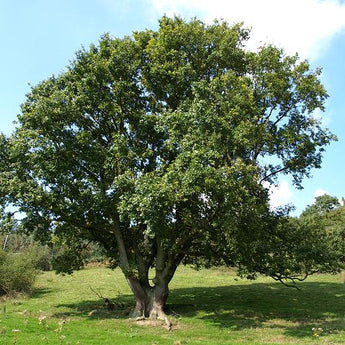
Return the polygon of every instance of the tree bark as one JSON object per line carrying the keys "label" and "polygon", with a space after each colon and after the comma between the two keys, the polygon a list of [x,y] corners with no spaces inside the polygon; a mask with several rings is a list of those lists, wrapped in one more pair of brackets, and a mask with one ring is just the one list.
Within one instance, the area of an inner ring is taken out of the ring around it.
{"label": "tree bark", "polygon": [[168,283],[163,282],[155,286],[152,291],[152,298],[151,296],[152,303],[149,317],[152,318],[157,319],[161,319],[166,321],[166,316],[165,312],[166,308],[166,304],[169,294]]}
{"label": "tree bark", "polygon": [[161,282],[152,287],[142,287],[137,280],[132,278],[128,278],[128,281],[136,300],[136,306],[134,310],[130,315],[132,318],[143,317],[147,317],[155,319],[159,319],[163,320],[167,323],[167,317],[165,311],[166,307],[166,303],[169,295],[168,282],[166,281]]}

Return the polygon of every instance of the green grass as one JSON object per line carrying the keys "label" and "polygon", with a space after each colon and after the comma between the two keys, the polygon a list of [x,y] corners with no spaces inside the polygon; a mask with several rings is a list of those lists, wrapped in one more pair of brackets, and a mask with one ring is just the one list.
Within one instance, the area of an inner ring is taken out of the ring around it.
{"label": "green grass", "polygon": [[[170,317],[174,325],[172,333],[159,324],[154,325],[127,319],[127,314],[133,305],[133,298],[121,273],[104,268],[89,268],[69,276],[59,276],[51,272],[41,274],[37,282],[35,291],[30,298],[21,297],[0,301],[0,344],[34,345],[49,344],[141,344],[145,345],[214,344],[345,344],[345,285],[340,282],[339,276],[318,275],[300,284],[301,291],[285,287],[267,278],[261,278],[256,281],[239,280],[231,270],[205,270],[197,271],[181,266],[171,284],[171,294],[169,300]],[[91,291],[90,287],[116,302],[118,308],[114,311],[108,311],[95,293]],[[312,328],[323,328],[320,337],[313,336]]]}

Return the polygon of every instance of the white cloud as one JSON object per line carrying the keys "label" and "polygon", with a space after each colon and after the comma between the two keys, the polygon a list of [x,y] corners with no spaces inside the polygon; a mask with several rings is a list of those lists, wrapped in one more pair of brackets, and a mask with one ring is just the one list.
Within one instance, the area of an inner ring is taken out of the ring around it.
{"label": "white cloud", "polygon": [[270,197],[270,205],[273,209],[274,208],[288,204],[291,200],[292,196],[292,191],[291,193],[290,187],[287,181],[281,181],[277,186],[273,185],[269,185],[269,184],[265,182],[264,185],[269,191]]}
{"label": "white cloud", "polygon": [[[328,109],[328,111],[326,112],[321,111],[323,110],[317,109],[313,112],[313,117],[320,122],[321,126],[327,128],[330,124],[334,115],[334,113],[332,109]],[[327,105],[326,103],[326,107],[327,109]]]}
{"label": "white cloud", "polygon": [[345,3],[335,0],[240,0],[188,0],[148,0],[159,15],[165,14],[170,15],[179,14],[185,17],[196,15],[209,23],[216,19],[222,18],[231,23],[244,22],[246,27],[252,27],[251,44],[250,48],[254,48],[253,43],[256,47],[262,43],[273,43],[285,48],[288,54],[293,54],[297,52],[304,58],[314,59],[327,48],[330,40],[334,35],[345,28]]}
{"label": "white cloud", "polygon": [[330,194],[326,191],[321,189],[317,189],[314,193],[314,197],[316,198],[323,195]]}

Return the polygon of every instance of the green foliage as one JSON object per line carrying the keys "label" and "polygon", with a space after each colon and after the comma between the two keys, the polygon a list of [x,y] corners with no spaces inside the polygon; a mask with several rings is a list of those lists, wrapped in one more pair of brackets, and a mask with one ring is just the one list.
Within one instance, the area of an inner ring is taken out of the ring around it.
{"label": "green foliage", "polygon": [[[253,278],[256,271],[290,277],[309,269],[307,261],[296,266],[296,256],[301,238],[293,227],[286,226],[282,232],[279,220],[283,212],[270,212],[267,192],[263,182],[274,183],[279,174],[290,174],[298,187],[312,168],[319,168],[324,147],[335,138],[312,114],[315,109],[323,110],[327,94],[319,80],[320,70],[311,70],[307,61],[299,61],[298,56],[286,56],[283,50],[270,45],[263,46],[255,53],[243,49],[250,34],[242,25],[229,26],[225,21],[207,25],[196,19],[186,22],[181,19],[162,17],[158,31],[145,30],[121,39],[104,35],[97,45],[81,50],[65,72],[41,82],[32,88],[22,106],[17,129],[9,138],[1,137],[0,194],[3,206],[15,206],[24,216],[19,227],[43,241],[57,241],[66,249],[59,261],[59,270],[69,272],[82,266],[85,244],[95,243],[102,247],[110,260],[119,264],[129,279],[143,289],[150,286],[148,274],[150,268],[157,268],[155,281],[169,283],[180,262],[235,265]],[[291,242],[284,248],[284,255],[272,255],[287,237]]]}
{"label": "green foliage", "polygon": [[35,257],[32,252],[20,253],[7,253],[0,249],[0,295],[8,294],[12,294],[18,292],[31,292],[37,273],[36,266],[37,262]]}
{"label": "green foliage", "polygon": [[317,197],[314,203],[306,208],[302,213],[300,217],[300,223],[305,224],[311,228],[314,233],[318,233],[323,242],[324,247],[319,255],[327,261],[327,255],[329,255],[333,258],[328,258],[329,262],[329,266],[333,266],[336,267],[335,262],[337,260],[339,268],[339,263],[345,264],[345,206],[340,204],[339,200],[335,197],[325,195]]}

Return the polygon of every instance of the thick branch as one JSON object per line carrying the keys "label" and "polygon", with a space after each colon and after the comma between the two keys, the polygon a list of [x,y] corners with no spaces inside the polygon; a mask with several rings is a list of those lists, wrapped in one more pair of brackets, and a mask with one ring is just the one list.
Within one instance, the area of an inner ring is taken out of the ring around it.
{"label": "thick branch", "polygon": [[136,243],[133,243],[134,254],[136,259],[138,272],[139,277],[139,281],[146,287],[149,287],[148,272],[150,267],[150,263],[146,262],[145,261],[143,255],[141,254],[139,249]]}
{"label": "thick branch", "polygon": [[124,242],[120,228],[120,222],[118,213],[116,213],[113,217],[113,222],[114,224],[113,231],[117,244],[119,252],[119,261],[121,269],[125,272],[129,270],[129,263],[127,254]]}
{"label": "thick branch", "polygon": [[[305,273],[303,277],[293,276],[284,277],[283,275],[277,274],[271,275],[272,278],[277,281],[281,282],[284,286],[288,287],[292,287],[298,289],[296,290],[300,290],[300,288],[296,285],[296,281],[300,281],[301,282],[305,280],[311,275],[318,272],[317,270],[313,270],[313,271]],[[293,284],[289,284],[284,281],[285,280],[290,280],[292,283]]]}

